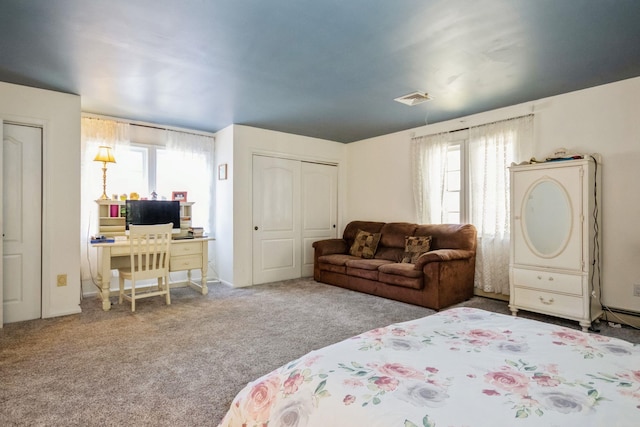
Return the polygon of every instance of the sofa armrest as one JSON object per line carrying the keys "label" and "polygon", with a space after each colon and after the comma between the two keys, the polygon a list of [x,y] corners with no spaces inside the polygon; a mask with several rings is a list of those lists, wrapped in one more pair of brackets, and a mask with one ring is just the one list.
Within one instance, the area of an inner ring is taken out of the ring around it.
{"label": "sofa armrest", "polygon": [[348,251],[347,242],[342,239],[327,239],[314,242],[312,245],[315,250],[316,259],[319,256],[334,254],[346,254]]}
{"label": "sofa armrest", "polygon": [[415,267],[416,270],[422,270],[427,263],[434,262],[443,262],[455,260],[469,259],[476,255],[474,251],[458,249],[440,249],[428,252],[420,256],[416,262]]}

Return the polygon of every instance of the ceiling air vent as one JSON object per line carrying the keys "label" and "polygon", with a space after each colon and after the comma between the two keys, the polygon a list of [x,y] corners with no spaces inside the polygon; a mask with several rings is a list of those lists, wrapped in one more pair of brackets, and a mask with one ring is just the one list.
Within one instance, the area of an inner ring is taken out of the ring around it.
{"label": "ceiling air vent", "polygon": [[422,92],[418,91],[393,99],[396,101],[404,104],[410,106],[414,106],[430,100],[432,99],[427,92]]}

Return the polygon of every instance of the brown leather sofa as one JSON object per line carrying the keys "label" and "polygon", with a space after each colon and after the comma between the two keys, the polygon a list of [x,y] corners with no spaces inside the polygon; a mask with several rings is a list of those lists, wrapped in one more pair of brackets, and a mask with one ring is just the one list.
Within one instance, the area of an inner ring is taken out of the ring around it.
{"label": "brown leather sofa", "polygon": [[[321,240],[314,243],[314,279],[317,281],[437,310],[441,309],[468,299],[473,296],[473,287],[475,267],[477,236],[476,228],[470,224],[434,224],[422,225],[407,223],[391,223],[360,221],[353,221],[345,228],[342,239]],[[359,229],[372,233],[380,233],[379,243],[372,259],[366,259],[348,254]],[[405,249],[405,240],[406,236],[432,236],[430,252],[422,254],[414,264],[401,262]]]}

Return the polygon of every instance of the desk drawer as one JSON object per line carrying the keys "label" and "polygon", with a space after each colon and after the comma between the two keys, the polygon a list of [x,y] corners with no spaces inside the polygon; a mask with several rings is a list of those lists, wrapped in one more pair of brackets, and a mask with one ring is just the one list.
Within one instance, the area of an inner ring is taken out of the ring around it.
{"label": "desk drawer", "polygon": [[582,287],[582,276],[578,275],[566,274],[532,270],[520,269],[513,269],[514,285],[518,287],[526,287],[555,292],[570,294],[579,296],[583,294]]}
{"label": "desk drawer", "polygon": [[202,255],[177,256],[173,256],[173,253],[170,259],[169,267],[170,271],[181,271],[195,269],[202,269]]}
{"label": "desk drawer", "polygon": [[530,289],[526,289],[516,288],[514,298],[515,306],[534,311],[557,315],[563,315],[575,318],[584,318],[583,307],[583,297],[558,294]]}
{"label": "desk drawer", "polygon": [[177,256],[197,254],[202,254],[202,242],[181,242],[179,243],[173,243],[171,247],[171,253],[172,257]]}

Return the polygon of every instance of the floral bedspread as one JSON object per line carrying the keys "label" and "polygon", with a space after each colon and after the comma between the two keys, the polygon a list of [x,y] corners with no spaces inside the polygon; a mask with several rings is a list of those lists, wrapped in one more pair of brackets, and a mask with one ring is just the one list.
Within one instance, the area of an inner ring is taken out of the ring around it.
{"label": "floral bedspread", "polygon": [[640,426],[640,346],[624,341],[525,319],[468,308],[455,308],[424,318],[376,329],[308,354],[247,385],[236,397],[220,426],[274,427],[279,426],[399,426],[403,427],[424,426]]}

